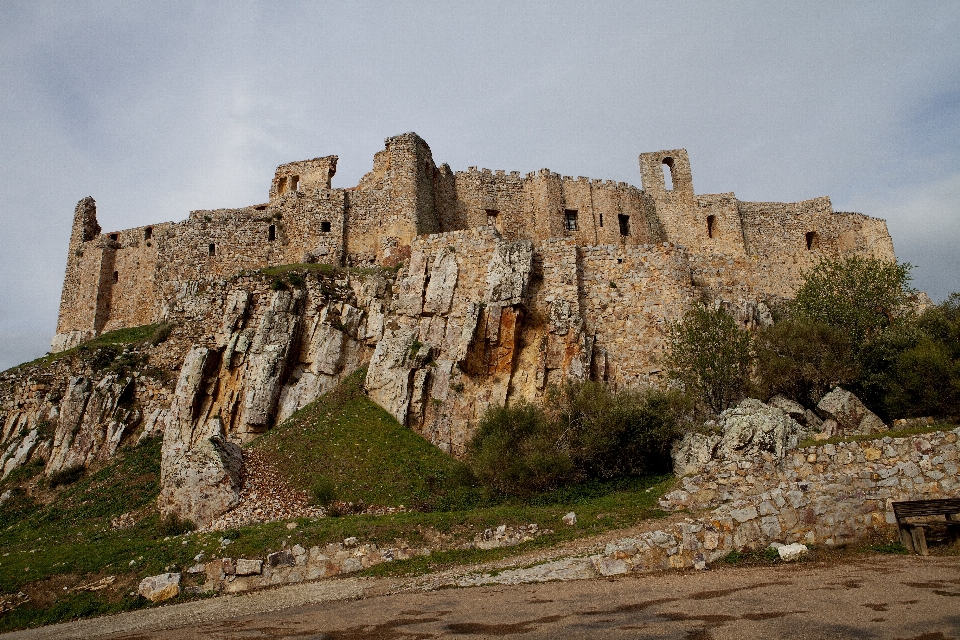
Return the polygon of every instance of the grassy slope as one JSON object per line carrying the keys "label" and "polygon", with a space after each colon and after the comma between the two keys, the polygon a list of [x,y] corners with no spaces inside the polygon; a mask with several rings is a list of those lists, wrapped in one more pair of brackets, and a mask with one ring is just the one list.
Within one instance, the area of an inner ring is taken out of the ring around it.
{"label": "grassy slope", "polygon": [[367,398],[361,387],[364,370],[352,375],[333,391],[297,413],[282,425],[253,442],[295,486],[308,491],[321,477],[332,483],[338,500],[390,506],[435,504],[454,498],[462,498],[471,493],[469,473],[465,466],[444,453],[410,430],[403,427],[386,411]]}

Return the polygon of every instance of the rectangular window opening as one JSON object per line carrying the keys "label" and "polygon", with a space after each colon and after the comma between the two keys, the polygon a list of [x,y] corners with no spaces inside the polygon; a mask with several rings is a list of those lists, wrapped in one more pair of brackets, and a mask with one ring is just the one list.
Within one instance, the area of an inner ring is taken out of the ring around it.
{"label": "rectangular window opening", "polygon": [[287,183],[287,177],[282,177],[278,179],[277,188],[277,193],[282,194],[286,191]]}
{"label": "rectangular window opening", "polygon": [[578,230],[577,218],[578,212],[577,210],[572,210],[568,209],[564,211],[565,221],[565,227],[566,231],[570,232],[574,232]]}
{"label": "rectangular window opening", "polygon": [[275,241],[276,237],[276,226],[274,225],[269,225],[268,230],[268,241]]}
{"label": "rectangular window opening", "polygon": [[114,271],[113,274],[113,282],[116,283],[119,281],[119,275],[118,271]]}
{"label": "rectangular window opening", "polygon": [[487,221],[488,226],[495,226],[496,224],[497,218],[499,214],[499,210],[491,209],[486,209]]}
{"label": "rectangular window opening", "polygon": [[622,236],[630,236],[630,218],[628,215],[618,214],[618,218],[620,234]]}
{"label": "rectangular window opening", "polygon": [[320,226],[320,231],[326,233],[331,231],[331,222],[329,221],[321,221]]}
{"label": "rectangular window opening", "polygon": [[210,243],[208,246],[208,254],[211,258],[212,257],[216,255],[216,248],[214,243]]}
{"label": "rectangular window opening", "polygon": [[300,177],[298,175],[294,175],[289,177],[290,185],[290,191],[299,191],[300,186],[299,181]]}
{"label": "rectangular window opening", "polygon": [[144,240],[151,240],[153,231],[152,227],[146,227],[144,231]]}

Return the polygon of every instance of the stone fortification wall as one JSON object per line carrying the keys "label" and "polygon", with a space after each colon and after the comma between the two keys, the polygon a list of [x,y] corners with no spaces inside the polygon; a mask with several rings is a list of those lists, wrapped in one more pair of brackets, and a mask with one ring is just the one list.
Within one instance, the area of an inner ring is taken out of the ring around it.
{"label": "stone fortification wall", "polygon": [[[252,269],[304,261],[357,266],[406,264],[404,285],[424,298],[440,246],[451,247],[457,267],[451,309],[442,313],[422,308],[414,313],[403,302],[392,312],[402,317],[432,318],[410,340],[443,342],[449,360],[472,372],[484,371],[489,354],[505,348],[515,369],[489,398],[536,397],[550,383],[589,375],[619,384],[637,384],[656,379],[664,325],[697,299],[715,302],[734,310],[746,327],[765,320],[765,302],[792,295],[803,274],[819,260],[854,254],[895,259],[884,222],[858,214],[834,213],[827,197],[792,204],[739,202],[733,193],[695,195],[689,159],[683,148],[640,155],[643,190],[624,183],[561,176],[546,169],[526,174],[472,168],[460,173],[434,163],[429,145],[413,132],[385,139],[385,148],[376,154],[372,170],[352,189],[330,189],[338,158],[334,155],[279,166],[273,180],[268,203],[237,209],[192,212],[187,221],[101,234],[92,198],[83,200],[76,209],[54,350],[61,350],[107,330],[150,323],[167,318],[184,293]],[[516,303],[493,304],[482,282],[468,282],[467,272],[487,278],[499,247],[527,242],[532,261]],[[439,325],[461,326],[474,313],[490,344],[464,360]],[[520,337],[512,348],[499,340],[500,310],[507,307]],[[463,438],[436,437],[447,444]],[[422,416],[414,421],[426,424],[436,421]]]}
{"label": "stone fortification wall", "polygon": [[666,495],[660,502],[665,509],[714,509],[709,516],[724,548],[761,548],[770,542],[836,545],[848,543],[873,530],[888,527],[896,522],[891,505],[893,501],[960,497],[958,442],[959,430],[895,438],[888,436],[865,441],[818,445],[791,450],[780,461],[768,453],[758,456],[732,456],[728,459],[710,461],[702,472],[682,478],[680,489]]}

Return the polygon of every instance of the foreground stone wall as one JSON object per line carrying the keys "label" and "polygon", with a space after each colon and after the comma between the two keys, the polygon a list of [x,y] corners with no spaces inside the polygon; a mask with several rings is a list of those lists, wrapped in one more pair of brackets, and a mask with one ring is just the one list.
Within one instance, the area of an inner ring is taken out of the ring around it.
{"label": "foreground stone wall", "polygon": [[707,518],[727,548],[762,547],[771,542],[837,545],[851,542],[871,531],[887,527],[896,522],[891,505],[893,501],[960,497],[960,457],[957,444],[960,428],[947,432],[937,432],[897,438],[888,436],[864,441],[817,445],[793,450],[778,462],[770,455],[710,461],[701,473],[685,477],[680,482],[681,488],[665,496],[660,502],[664,509],[713,510]]}

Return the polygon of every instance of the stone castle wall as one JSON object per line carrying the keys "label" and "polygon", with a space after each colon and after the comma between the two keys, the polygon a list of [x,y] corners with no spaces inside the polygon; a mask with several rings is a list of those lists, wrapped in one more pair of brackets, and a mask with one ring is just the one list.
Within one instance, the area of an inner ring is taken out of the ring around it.
{"label": "stone castle wall", "polygon": [[[353,189],[331,189],[338,159],[336,155],[280,165],[272,181],[268,202],[246,208],[191,212],[188,220],[102,234],[92,198],[81,200],[75,213],[54,351],[70,347],[104,331],[163,320],[172,298],[192,282],[226,278],[241,271],[304,261],[356,266],[393,266],[409,261],[414,241],[438,233],[489,228],[506,241],[532,241],[538,262],[555,281],[572,279],[588,285],[566,299],[578,318],[596,328],[600,346],[610,333],[597,319],[613,317],[601,305],[629,314],[653,304],[671,308],[663,317],[671,317],[697,296],[684,289],[693,286],[704,297],[740,305],[792,294],[805,271],[822,259],[856,254],[896,259],[885,222],[855,213],[835,213],[827,197],[795,203],[741,203],[733,193],[695,195],[688,154],[682,149],[641,154],[640,165],[643,190],[625,183],[561,176],[546,169],[526,174],[472,168],[458,172],[435,164],[429,146],[414,133],[387,138],[384,150],[376,154],[373,168]],[[667,244],[685,265],[672,269],[689,280],[667,287],[655,303],[650,297],[660,280],[640,281],[661,271],[648,247]],[[623,373],[624,380],[642,378],[654,369],[645,363]],[[605,279],[609,290],[623,280],[630,293],[609,291],[593,284]],[[656,351],[658,340],[637,334],[637,342]],[[634,324],[617,323],[618,330],[630,331]]]}

